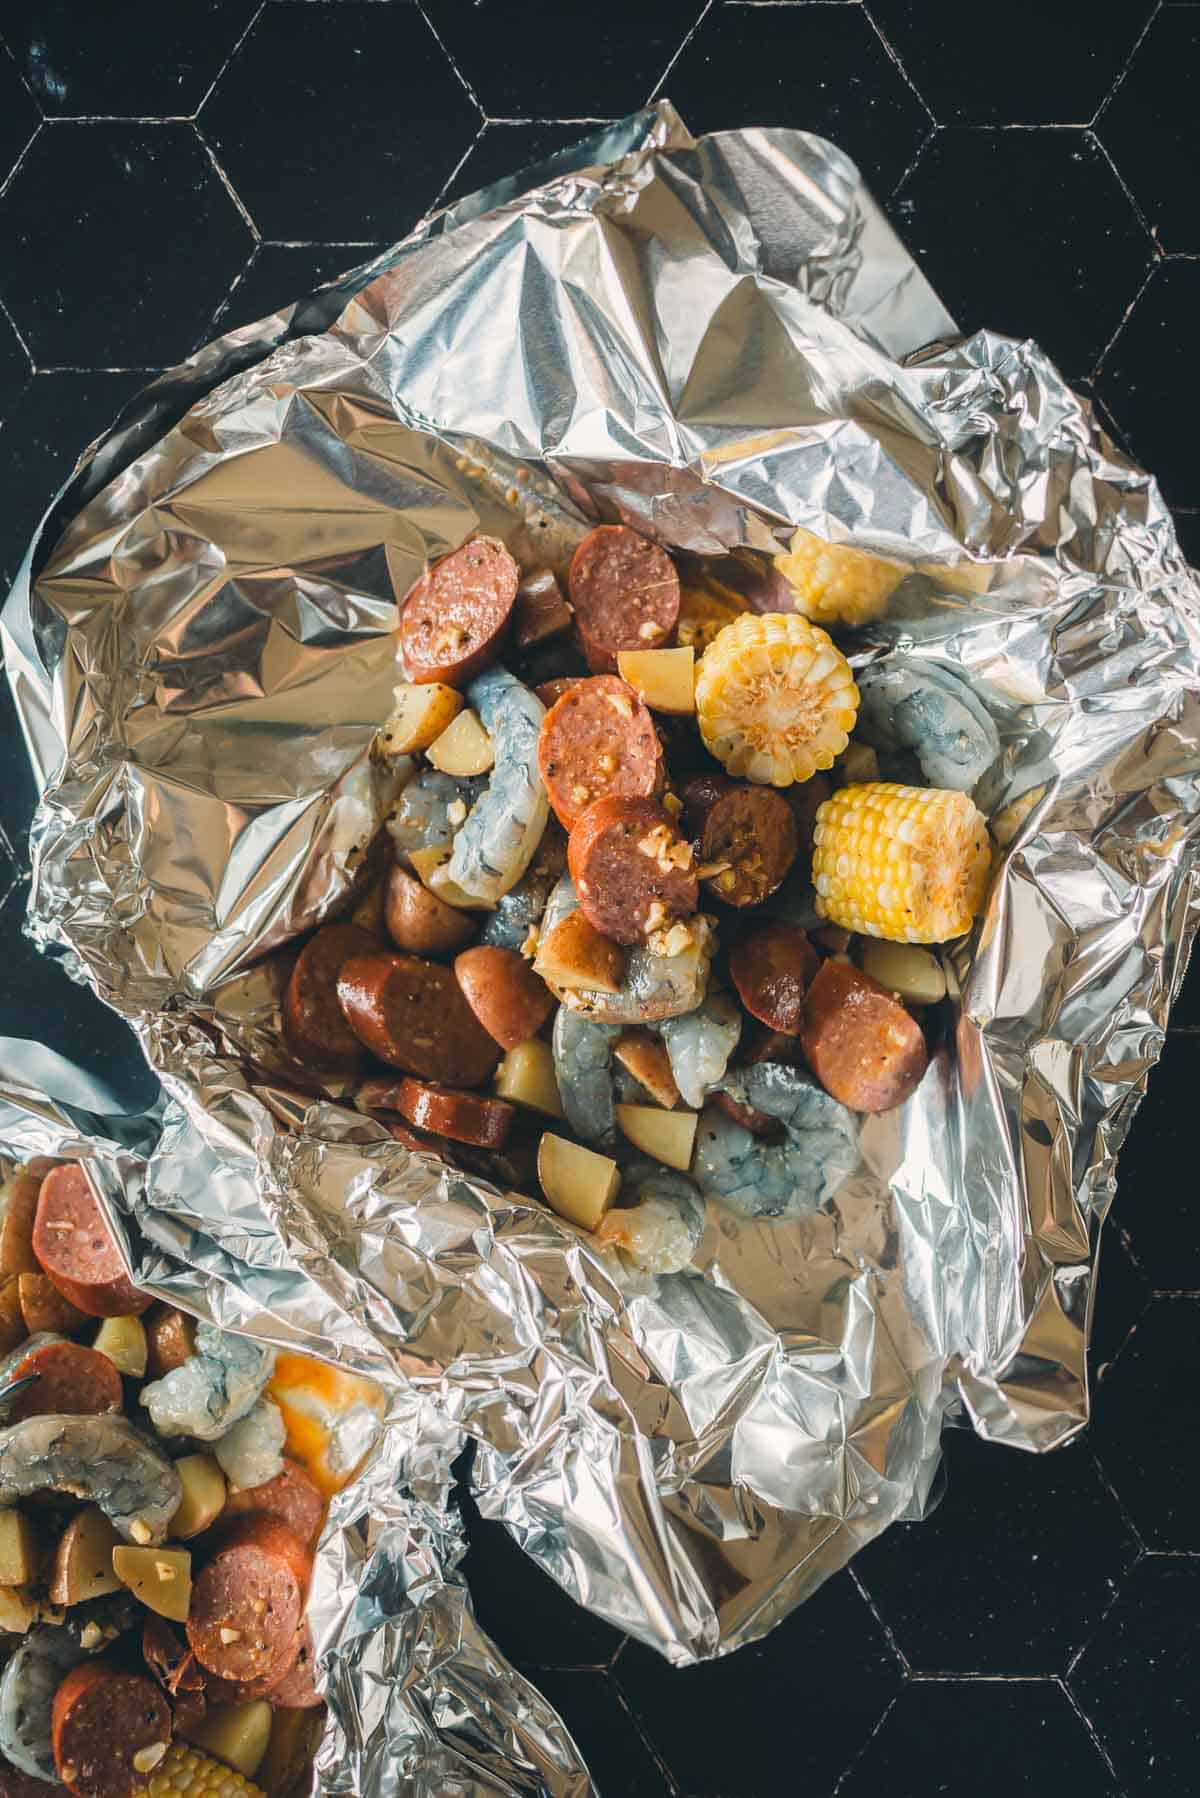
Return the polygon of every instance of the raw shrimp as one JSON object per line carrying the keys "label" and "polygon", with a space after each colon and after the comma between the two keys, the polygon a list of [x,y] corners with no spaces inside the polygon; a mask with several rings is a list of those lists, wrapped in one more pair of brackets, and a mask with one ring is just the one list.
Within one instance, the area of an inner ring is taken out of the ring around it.
{"label": "raw shrimp", "polygon": [[555,820],[550,820],[531,863],[519,882],[499,900],[495,910],[487,918],[480,939],[483,944],[519,951],[541,922],[550,892],[563,873],[566,856],[565,836]]}
{"label": "raw shrimp", "polygon": [[[660,955],[640,946],[627,951],[621,990],[615,995],[594,989],[576,990],[552,988],[566,1007],[590,1018],[594,1022],[621,1026],[648,1025],[695,1010],[705,997],[715,941],[710,920],[699,913],[686,924],[689,938],[687,946],[675,955]],[[550,894],[541,926],[545,934],[579,905],[569,875],[564,875]]]}
{"label": "raw shrimp", "polygon": [[486,787],[455,836],[446,879],[459,891],[479,904],[493,905],[516,885],[534,857],[547,824],[550,806],[537,764],[538,737],[545,709],[535,695],[504,668],[495,666],[468,684],[467,696],[491,737],[494,765]]}
{"label": "raw shrimp", "polygon": [[19,1644],[0,1677],[0,1753],[20,1771],[58,1787],[58,1775],[52,1747],[52,1707],[55,1694],[66,1675],[87,1658],[76,1633],[67,1627],[37,1625]]}
{"label": "raw shrimp", "polygon": [[120,1414],[97,1415],[34,1415],[0,1431],[0,1506],[7,1507],[42,1491],[58,1491],[99,1507],[126,1541],[162,1543],[182,1495],[180,1477],[167,1457]]}
{"label": "raw shrimp", "polygon": [[[480,792],[482,783],[477,779],[457,779],[439,770],[426,767],[405,786],[387,823],[397,854],[404,857],[427,849],[449,850],[456,830],[465,818]],[[456,805],[461,806],[461,813],[453,812]]]}
{"label": "raw shrimp", "polygon": [[553,1024],[552,1045],[556,1079],[567,1121],[584,1142],[598,1142],[612,1136],[615,1126],[612,1059],[613,1046],[620,1033],[619,1027],[599,1024],[560,1005]]}
{"label": "raw shrimp", "polygon": [[634,1205],[609,1211],[596,1232],[597,1243],[617,1251],[623,1261],[645,1275],[659,1276],[676,1274],[689,1267],[703,1234],[705,1206],[695,1183],[684,1175],[642,1162],[626,1174],[626,1188],[638,1196]]}
{"label": "raw shrimp", "polygon": [[795,1217],[818,1209],[857,1163],[853,1115],[796,1068],[763,1062],[726,1076],[721,1088],[737,1101],[778,1120],[786,1132],[782,1141],[773,1144],[753,1135],[717,1108],[707,1108],[700,1117],[691,1171],[704,1197],[722,1200],[745,1216],[763,1218]]}
{"label": "raw shrimp", "polygon": [[722,1080],[741,1033],[741,1010],[728,992],[710,992],[698,1009],[681,1016],[664,1020],[658,1027],[669,1057],[673,1074],[684,1105],[697,1110],[703,1103],[706,1093]]}
{"label": "raw shrimp", "polygon": [[186,1435],[212,1443],[252,1409],[275,1368],[275,1350],[244,1337],[231,1335],[203,1322],[196,1327],[196,1352],[162,1379],[143,1388],[141,1397],[159,1434],[165,1437]]}
{"label": "raw shrimp", "polygon": [[900,655],[854,672],[861,698],[855,734],[882,754],[910,751],[916,756],[926,781],[933,787],[970,792],[1001,754],[997,729],[988,712],[964,681],[936,666]]}
{"label": "raw shrimp", "polygon": [[266,1484],[282,1470],[284,1463],[283,1450],[286,1433],[282,1412],[273,1400],[264,1396],[259,1398],[251,1410],[213,1443],[213,1454],[234,1488],[254,1487]]}
{"label": "raw shrimp", "polygon": [[53,1331],[41,1331],[30,1335],[12,1351],[0,1360],[0,1409],[4,1408],[10,1395],[3,1392],[16,1370],[27,1357],[41,1348],[65,1342],[67,1338]]}

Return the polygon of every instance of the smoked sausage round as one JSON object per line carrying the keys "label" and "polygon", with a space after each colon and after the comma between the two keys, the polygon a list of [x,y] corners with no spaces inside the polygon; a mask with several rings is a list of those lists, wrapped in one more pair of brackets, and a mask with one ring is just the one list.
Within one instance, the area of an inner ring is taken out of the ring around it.
{"label": "smoked sausage round", "polygon": [[147,1785],[149,1774],[164,1756],[171,1738],[171,1711],[165,1695],[148,1675],[124,1671],[107,1661],[89,1660],[72,1670],[58,1686],[52,1705],[51,1732],[56,1769],[63,1784],[77,1798],[127,1798]]}
{"label": "smoked sausage round", "polygon": [[582,912],[596,929],[615,942],[631,946],[645,941],[647,935],[695,912],[699,895],[691,847],[680,837],[675,820],[656,800],[635,800],[613,795],[593,803],[577,821],[568,841],[568,865]]}
{"label": "smoked sausage round", "polygon": [[884,1112],[904,1102],[919,1085],[928,1064],[928,1050],[920,1025],[886,988],[850,963],[826,959],[810,985],[804,999],[800,1041],[811,1070],[826,1091],[850,1109],[864,1113]]}
{"label": "smoked sausage round", "polygon": [[262,1696],[290,1672],[299,1654],[301,1624],[311,1565],[308,1551],[296,1533],[272,1516],[254,1514],[236,1519],[194,1584],[186,1629],[190,1647],[201,1665],[211,1674],[237,1684],[254,1683]]}
{"label": "smoked sausage round", "polygon": [[414,683],[440,682],[459,687],[481,672],[495,657],[508,626],[520,580],[518,567],[504,543],[489,537],[477,537],[431,566],[410,589],[402,608],[399,631],[401,648],[407,673]]}
{"label": "smoked sausage round", "polygon": [[478,1022],[451,969],[412,956],[378,953],[354,957],[345,963],[337,981],[338,999],[347,1022],[364,1045],[385,1062],[408,1073],[437,1082],[474,1086],[489,1076],[499,1060],[500,1048]]}
{"label": "smoked sausage round", "polygon": [[539,770],[554,812],[567,830],[591,803],[610,794],[643,799],[661,794],[666,781],[662,748],[648,707],[628,684],[612,674],[573,681],[542,720],[538,748]]}
{"label": "smoked sausage round", "polygon": [[321,927],[300,952],[288,983],[283,1004],[284,1034],[295,1056],[316,1069],[353,1071],[362,1060],[362,1045],[347,1024],[337,1000],[337,978],[346,960],[378,949],[378,941],[369,932],[354,924],[337,924]]}
{"label": "smoked sausage round", "polygon": [[569,567],[568,586],[582,645],[590,667],[599,673],[616,669],[618,651],[661,648],[671,639],[677,625],[680,606],[680,583],[675,567],[664,549],[625,525],[604,525],[591,530],[576,548]]}
{"label": "smoked sausage round", "polygon": [[32,1237],[33,1251],[53,1287],[78,1311],[97,1317],[139,1314],[152,1304],[151,1295],[139,1291],[130,1281],[123,1268],[118,1247],[80,1165],[73,1163],[54,1168],[44,1179],[39,1193]]}
{"label": "smoked sausage round", "polygon": [[818,957],[802,928],[779,920],[770,920],[741,936],[729,956],[730,977],[746,1010],[772,1031],[794,1036],[800,1033],[803,996],[818,967]]}
{"label": "smoked sausage round", "polygon": [[780,886],[795,860],[799,846],[796,822],[788,801],[776,789],[709,774],[693,777],[682,790],[684,824],[689,834],[698,840],[698,863],[715,871],[704,882],[721,902],[738,908],[759,904]]}

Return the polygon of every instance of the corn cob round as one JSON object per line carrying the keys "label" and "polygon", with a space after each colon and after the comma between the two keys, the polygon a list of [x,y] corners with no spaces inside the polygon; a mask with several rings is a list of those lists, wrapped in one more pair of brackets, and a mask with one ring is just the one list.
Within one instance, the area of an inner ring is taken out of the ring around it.
{"label": "corn cob round", "polygon": [[817,808],[812,873],[819,915],[846,929],[899,942],[940,943],[966,932],[981,907],[991,866],[991,846],[984,818],[966,793],[881,782],[844,787]]}
{"label": "corn cob round", "polygon": [[849,665],[825,631],[794,614],[745,615],[721,630],[701,656],[694,690],[698,722],[705,745],[731,774],[764,784],[783,786],[809,779],[817,770],[828,769],[845,749],[857,715],[858,694]]}
{"label": "corn cob round", "polygon": [[829,543],[802,528],[794,533],[788,552],[775,556],[775,567],[795,590],[797,611],[823,624],[841,623],[854,628],[884,614],[892,594],[908,569],[847,545]]}
{"label": "corn cob round", "polygon": [[265,1798],[262,1789],[233,1768],[212,1758],[180,1739],[170,1745],[164,1758],[136,1794],[134,1798]]}

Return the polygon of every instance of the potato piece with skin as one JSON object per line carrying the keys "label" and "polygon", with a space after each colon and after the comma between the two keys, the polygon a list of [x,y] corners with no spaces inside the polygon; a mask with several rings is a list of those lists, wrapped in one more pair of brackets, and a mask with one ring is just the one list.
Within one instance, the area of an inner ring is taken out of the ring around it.
{"label": "potato piece with skin", "polygon": [[8,1634],[24,1634],[39,1619],[41,1607],[31,1595],[18,1588],[0,1587],[0,1632]]}
{"label": "potato piece with skin", "polygon": [[172,1306],[156,1306],[145,1316],[148,1356],[147,1373],[150,1380],[158,1380],[180,1366],[195,1353],[195,1322],[189,1315]]}
{"label": "potato piece with skin", "polygon": [[32,1232],[42,1177],[25,1168],[20,1168],[5,1182],[0,1217],[0,1276],[19,1275],[23,1273],[41,1273],[41,1267],[32,1249]]}
{"label": "potato piece with skin", "polygon": [[515,951],[491,945],[478,945],[459,954],[454,963],[455,978],[481,1026],[507,1051],[536,1035],[554,1008],[555,999],[535,970]]}
{"label": "potato piece with skin", "polygon": [[694,1146],[697,1123],[697,1113],[684,1111],[665,1111],[658,1108],[619,1104],[614,1107],[618,1127],[635,1146],[665,1166],[685,1172],[690,1168]]}
{"label": "potato piece with skin", "polygon": [[625,957],[620,947],[598,931],[580,910],[574,910],[562,919],[539,940],[533,964],[534,972],[552,986],[568,990],[593,990],[613,994],[620,992],[625,970]]}
{"label": "potato piece with skin", "polygon": [[677,715],[692,715],[695,710],[695,650],[690,647],[653,650],[623,650],[618,653],[619,674],[640,696],[652,710]]}
{"label": "potato piece with skin", "polygon": [[264,1758],[271,1733],[273,1714],[272,1706],[263,1698],[242,1703],[210,1705],[202,1719],[181,1732],[188,1741],[250,1779],[254,1778]]}
{"label": "potato piece with skin", "polygon": [[558,1215],[589,1232],[595,1229],[616,1198],[620,1188],[620,1171],[616,1162],[561,1137],[548,1133],[541,1136],[538,1152],[538,1178],[545,1200]]}
{"label": "potato piece with skin", "polygon": [[461,710],[464,702],[461,693],[437,681],[423,684],[401,683],[395,689],[393,709],[376,742],[377,754],[386,759],[425,750],[443,734]]}
{"label": "potato piece with skin", "polygon": [[103,1319],[92,1346],[110,1360],[122,1375],[134,1378],[145,1377],[148,1359],[148,1348],[145,1330],[140,1315],[127,1315]]}
{"label": "potato piece with skin", "polygon": [[113,1572],[112,1552],[121,1545],[121,1539],[103,1512],[95,1505],[87,1507],[71,1519],[56,1547],[48,1590],[50,1599],[56,1604],[68,1607],[118,1590],[121,1582]]}
{"label": "potato piece with skin", "polygon": [[466,710],[459,713],[426,751],[427,760],[439,771],[460,778],[484,774],[492,768],[494,760],[491,739],[474,710]]}
{"label": "potato piece with skin", "polygon": [[28,1333],[20,1303],[19,1276],[12,1275],[0,1280],[0,1354],[7,1354],[21,1343]]}
{"label": "potato piece with skin", "polygon": [[470,914],[452,907],[397,864],[389,872],[385,889],[384,916],[388,934],[397,947],[409,953],[434,958],[445,957],[465,948],[477,929],[476,921]]}
{"label": "potato piece with skin", "polygon": [[147,1609],[176,1622],[186,1622],[191,1602],[191,1554],[187,1550],[163,1547],[142,1547],[120,1543],[112,1552],[112,1567],[115,1575]]}
{"label": "potato piece with skin", "polygon": [[643,1029],[632,1029],[624,1033],[613,1048],[614,1056],[656,1101],[660,1107],[671,1111],[679,1102],[680,1095],[665,1045],[660,1038]]}
{"label": "potato piece with skin", "polygon": [[182,1494],[180,1504],[170,1521],[172,1537],[188,1540],[210,1527],[223,1510],[226,1502],[227,1486],[225,1476],[215,1458],[205,1453],[196,1453],[182,1457],[173,1464],[181,1482]]}
{"label": "potato piece with skin", "polygon": [[10,1587],[27,1585],[36,1577],[41,1558],[37,1537],[30,1519],[22,1512],[16,1509],[0,1510],[0,1586]]}
{"label": "potato piece with skin", "polygon": [[861,959],[862,970],[902,1000],[915,1005],[932,1005],[945,997],[947,986],[944,970],[934,954],[920,946],[869,937],[862,940]]}
{"label": "potato piece with skin", "polygon": [[557,1118],[564,1116],[556,1079],[551,1048],[543,1039],[533,1037],[511,1049],[498,1067],[494,1080],[494,1089],[498,1097]]}

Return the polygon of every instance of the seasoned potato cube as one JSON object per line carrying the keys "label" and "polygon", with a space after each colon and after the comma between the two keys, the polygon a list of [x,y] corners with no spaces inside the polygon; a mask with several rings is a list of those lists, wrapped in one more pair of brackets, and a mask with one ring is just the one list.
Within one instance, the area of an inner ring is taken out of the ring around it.
{"label": "seasoned potato cube", "polygon": [[494,760],[491,739],[473,710],[464,710],[459,713],[427,749],[427,759],[435,768],[452,776],[461,778],[483,774],[491,768]]}
{"label": "seasoned potato cube", "polygon": [[453,721],[463,706],[462,695],[449,686],[434,682],[427,684],[400,683],[395,690],[394,707],[377,740],[377,752],[386,759],[426,749],[438,739]]}
{"label": "seasoned potato cube", "polygon": [[543,1039],[530,1038],[509,1051],[498,1066],[494,1080],[494,1091],[500,1097],[558,1118],[563,1116],[551,1049]]}
{"label": "seasoned potato cube", "polygon": [[242,1774],[248,1779],[253,1779],[263,1760],[270,1739],[273,1713],[271,1706],[265,1699],[240,1703],[210,1705],[204,1717],[184,1733],[188,1741]]}
{"label": "seasoned potato cube", "polygon": [[0,1631],[11,1634],[24,1634],[39,1617],[39,1605],[29,1594],[16,1588],[0,1587]]}
{"label": "seasoned potato cube", "polygon": [[946,994],[946,978],[943,968],[935,956],[927,949],[914,945],[873,938],[865,938],[862,944],[861,959],[863,970],[902,1000],[921,1005],[938,1003]]}
{"label": "seasoned potato cube", "polygon": [[691,647],[621,651],[617,655],[620,676],[638,692],[652,710],[681,715],[692,714],[695,710],[695,650]]}
{"label": "seasoned potato cube", "polygon": [[538,1151],[538,1179],[548,1204],[563,1218],[588,1231],[594,1230],[616,1198],[620,1185],[620,1171],[615,1161],[547,1132],[541,1138]]}
{"label": "seasoned potato cube", "polygon": [[623,1034],[615,1046],[614,1053],[616,1058],[656,1101],[658,1105],[669,1110],[678,1105],[680,1094],[672,1070],[669,1056],[662,1040],[647,1030],[631,1029]]}
{"label": "seasoned potato cube", "polygon": [[135,1597],[148,1609],[171,1620],[186,1622],[191,1600],[191,1555],[187,1550],[158,1547],[142,1547],[120,1544],[112,1550],[112,1566],[118,1580],[132,1591]]}
{"label": "seasoned potato cube", "polygon": [[51,1602],[68,1607],[116,1591],[122,1582],[114,1575],[112,1559],[114,1549],[120,1546],[120,1538],[103,1512],[97,1506],[88,1506],[72,1518],[56,1547],[48,1591]]}
{"label": "seasoned potato cube", "polygon": [[224,1508],[227,1492],[225,1476],[214,1458],[206,1453],[194,1453],[180,1458],[174,1464],[182,1485],[182,1500],[171,1520],[171,1533],[176,1537],[187,1540],[208,1528]]}
{"label": "seasoned potato cube", "polygon": [[104,1318],[92,1346],[111,1360],[121,1374],[135,1378],[142,1378],[146,1373],[148,1354],[146,1333],[140,1317],[135,1315]]}
{"label": "seasoned potato cube", "polygon": [[0,1510],[0,1586],[7,1587],[25,1585],[34,1579],[37,1574],[40,1558],[36,1536],[28,1517],[16,1509]]}
{"label": "seasoned potato cube", "polygon": [[596,930],[580,909],[570,913],[539,940],[533,964],[534,970],[550,985],[570,990],[596,990],[615,994],[619,992],[624,972],[624,954],[620,947]]}
{"label": "seasoned potato cube", "polygon": [[658,1108],[619,1104],[615,1108],[617,1123],[623,1134],[647,1155],[671,1168],[686,1172],[690,1168],[697,1124],[697,1114],[685,1111],[664,1111]]}

